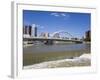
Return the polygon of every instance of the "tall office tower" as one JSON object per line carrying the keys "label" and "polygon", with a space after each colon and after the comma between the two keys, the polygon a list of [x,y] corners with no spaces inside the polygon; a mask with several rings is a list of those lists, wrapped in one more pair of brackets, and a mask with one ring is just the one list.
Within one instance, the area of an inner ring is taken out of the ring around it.
{"label": "tall office tower", "polygon": [[29,34],[29,30],[28,26],[25,26],[25,34]]}
{"label": "tall office tower", "polygon": [[28,24],[27,31],[27,35],[29,35],[29,26]]}
{"label": "tall office tower", "polygon": [[32,36],[32,26],[29,25],[29,35]]}
{"label": "tall office tower", "polygon": [[33,37],[37,37],[37,28],[35,24],[32,24],[32,32],[31,33]]}
{"label": "tall office tower", "polygon": [[23,34],[25,34],[25,26],[23,26]]}
{"label": "tall office tower", "polygon": [[85,40],[87,41],[91,41],[91,31],[89,30],[85,32]]}

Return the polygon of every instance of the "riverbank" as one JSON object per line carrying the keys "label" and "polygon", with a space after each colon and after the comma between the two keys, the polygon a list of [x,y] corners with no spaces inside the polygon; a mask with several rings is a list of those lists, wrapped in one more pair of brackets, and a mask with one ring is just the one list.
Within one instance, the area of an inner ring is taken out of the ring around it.
{"label": "riverbank", "polygon": [[54,68],[67,67],[73,67],[86,66],[90,66],[91,64],[91,54],[82,54],[82,55],[78,57],[74,57],[73,59],[66,59],[51,61],[49,61],[36,64],[27,66],[24,66],[24,69],[37,69],[50,68]]}

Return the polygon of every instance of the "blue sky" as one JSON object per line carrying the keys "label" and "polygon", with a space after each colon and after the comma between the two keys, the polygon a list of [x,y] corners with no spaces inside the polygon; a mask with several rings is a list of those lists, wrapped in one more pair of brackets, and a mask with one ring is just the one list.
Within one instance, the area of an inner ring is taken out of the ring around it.
{"label": "blue sky", "polygon": [[66,31],[73,35],[73,36],[81,38],[87,30],[90,30],[91,22],[90,23],[91,18],[91,14],[89,13],[79,13],[71,12],[73,13],[67,12],[59,12],[43,11],[37,11],[27,10],[23,10],[23,24],[25,25],[29,25],[36,24],[36,25],[38,29],[38,34],[40,34],[42,32],[47,32],[51,34],[58,31]]}

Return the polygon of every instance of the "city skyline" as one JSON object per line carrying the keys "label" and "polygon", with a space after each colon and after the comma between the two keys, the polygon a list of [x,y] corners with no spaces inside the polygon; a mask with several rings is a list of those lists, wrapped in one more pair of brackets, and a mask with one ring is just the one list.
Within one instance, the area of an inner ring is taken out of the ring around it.
{"label": "city skyline", "polygon": [[64,12],[59,12],[43,11],[35,11],[27,10],[23,10],[23,23],[24,27],[26,25],[30,25],[35,24],[37,27],[39,36],[42,32],[47,32],[51,34],[57,31],[66,31],[70,33],[74,36],[79,37],[77,38],[81,38],[83,37],[85,32],[88,30],[90,30],[91,22],[90,23],[91,18],[91,14],[89,13],[80,13]]}

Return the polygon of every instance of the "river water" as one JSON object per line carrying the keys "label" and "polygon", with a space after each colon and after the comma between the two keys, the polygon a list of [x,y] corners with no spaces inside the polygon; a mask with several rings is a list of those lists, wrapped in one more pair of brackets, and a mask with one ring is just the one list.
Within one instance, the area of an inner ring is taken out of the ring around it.
{"label": "river water", "polygon": [[79,44],[71,43],[69,44],[61,44],[47,45],[40,44],[26,47],[23,48],[23,65],[25,66],[26,65],[30,65],[43,62],[47,61],[60,60],[58,59],[72,58],[77,57],[83,54],[84,53],[90,53],[90,44],[85,44],[87,43]]}

